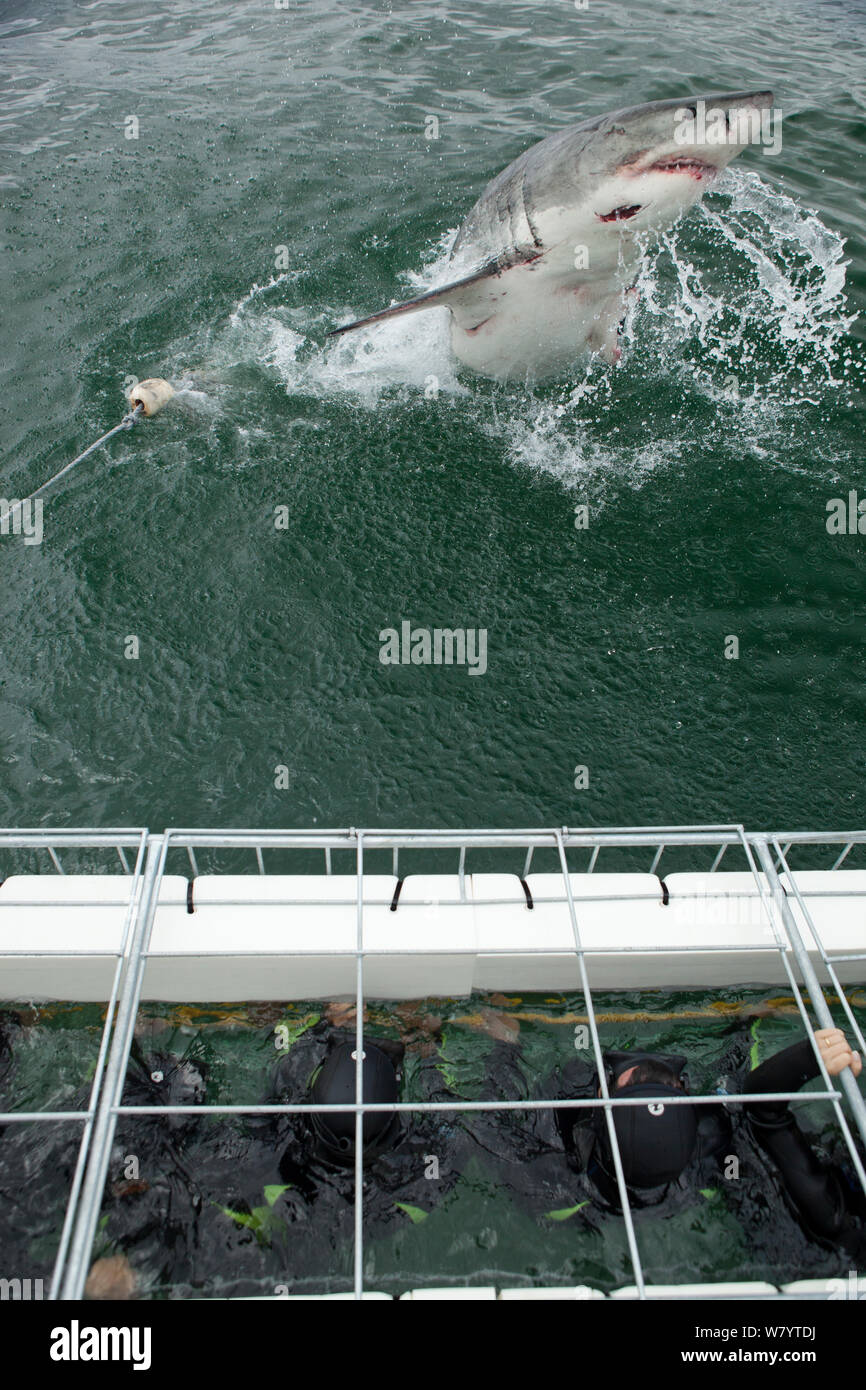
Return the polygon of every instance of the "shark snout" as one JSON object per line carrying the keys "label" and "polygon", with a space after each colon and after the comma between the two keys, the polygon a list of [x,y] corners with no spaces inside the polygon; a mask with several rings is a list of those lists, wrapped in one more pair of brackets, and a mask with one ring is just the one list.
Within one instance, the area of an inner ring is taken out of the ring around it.
{"label": "shark snout", "polygon": [[[764,90],[709,94],[698,99],[704,102],[705,108],[718,107],[727,111],[742,108],[753,108],[758,110],[769,109],[773,106],[773,93],[770,89]],[[680,103],[681,107],[695,106],[695,100],[689,99]]]}
{"label": "shark snout", "polygon": [[699,107],[719,109],[727,112],[739,109],[763,110],[772,108],[774,93],[769,89],[715,93],[701,93],[693,97],[673,98],[646,104],[615,113],[611,119],[618,119],[625,125],[647,121],[655,122],[660,128],[666,121],[676,117],[678,112],[685,111],[696,115]]}
{"label": "shark snout", "polygon": [[762,91],[721,94],[686,103],[674,114],[673,152],[689,153],[699,161],[718,172],[749,145],[768,147],[775,146],[777,139],[778,114],[773,108],[773,93],[767,89]]}
{"label": "shark snout", "polygon": [[702,182],[711,181],[738,154],[749,145],[769,146],[777,140],[777,113],[773,109],[773,93],[768,90],[716,94],[656,104],[647,110],[648,116],[642,131],[641,148],[620,163],[617,172],[625,176],[665,175]]}

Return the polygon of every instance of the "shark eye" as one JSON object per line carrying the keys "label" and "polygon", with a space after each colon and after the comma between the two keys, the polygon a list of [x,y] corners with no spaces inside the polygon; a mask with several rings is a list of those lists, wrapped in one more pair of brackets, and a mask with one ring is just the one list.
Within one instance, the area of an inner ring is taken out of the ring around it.
{"label": "shark eye", "polygon": [[603,222],[609,222],[625,220],[631,218],[641,210],[642,205],[630,205],[617,207],[607,214],[598,214],[599,220]]}

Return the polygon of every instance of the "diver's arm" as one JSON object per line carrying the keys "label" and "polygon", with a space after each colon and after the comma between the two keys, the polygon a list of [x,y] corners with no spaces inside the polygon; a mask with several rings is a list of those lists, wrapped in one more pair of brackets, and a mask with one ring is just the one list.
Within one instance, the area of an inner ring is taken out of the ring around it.
{"label": "diver's arm", "polygon": [[[753,1134],[778,1167],[787,1193],[806,1229],[819,1238],[837,1240],[852,1223],[838,1173],[819,1162],[791,1112],[787,1100],[748,1106],[748,1118]],[[744,1088],[744,1093],[795,1091],[819,1074],[819,1066],[810,1041],[804,1040],[769,1059],[751,1073]],[[850,1051],[840,1030],[830,1029],[815,1033],[830,1075],[836,1075],[848,1064],[856,1074],[860,1069],[860,1058]]]}
{"label": "diver's arm", "polygon": [[[743,1090],[745,1094],[796,1091],[819,1074],[819,1068],[812,1045],[808,1039],[804,1039],[763,1062],[748,1075]],[[789,1115],[789,1103],[785,1100],[749,1105],[747,1113],[752,1119],[764,1124],[784,1123]]]}
{"label": "diver's arm", "polygon": [[808,1140],[791,1114],[787,1112],[784,1120],[766,1124],[752,1116],[749,1121],[755,1137],[777,1166],[786,1192],[805,1229],[817,1238],[837,1240],[850,1223],[845,1195],[837,1172],[819,1162]]}
{"label": "diver's arm", "polygon": [[[749,1074],[743,1090],[747,1093],[795,1091],[819,1075],[819,1066],[811,1040],[805,1039],[764,1062]],[[837,1028],[815,1030],[815,1038],[828,1074],[833,1077],[849,1066],[856,1078],[863,1067],[859,1054],[851,1049],[843,1031]],[[750,1115],[763,1124],[784,1123],[788,1112],[788,1101],[777,1101],[748,1107]]]}

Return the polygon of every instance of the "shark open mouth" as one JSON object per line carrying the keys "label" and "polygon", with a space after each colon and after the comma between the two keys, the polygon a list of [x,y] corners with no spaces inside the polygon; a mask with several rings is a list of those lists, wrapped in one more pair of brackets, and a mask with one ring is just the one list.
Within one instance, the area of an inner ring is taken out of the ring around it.
{"label": "shark open mouth", "polygon": [[696,179],[715,176],[719,171],[714,164],[695,157],[685,156],[673,156],[656,161],[643,172],[686,173]]}
{"label": "shark open mouth", "polygon": [[642,205],[630,205],[617,207],[607,214],[598,214],[600,222],[608,222],[625,220],[632,217],[641,210]]}

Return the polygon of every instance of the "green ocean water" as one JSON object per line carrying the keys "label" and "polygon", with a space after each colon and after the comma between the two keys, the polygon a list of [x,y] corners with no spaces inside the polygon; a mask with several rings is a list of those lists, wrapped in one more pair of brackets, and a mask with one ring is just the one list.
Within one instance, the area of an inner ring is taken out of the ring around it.
{"label": "green ocean water", "polygon": [[[0,392],[3,496],[24,496],[121,417],[126,376],[166,375],[181,391],[173,406],[85,462],[48,496],[42,545],[0,537],[0,816],[6,825],[423,825],[638,824],[741,820],[753,826],[847,828],[863,824],[863,537],[827,534],[826,501],[865,487],[862,434],[863,171],[866,130],[866,7],[861,3],[676,4],[550,3],[265,3],[10,0],[0,15],[3,324]],[[619,369],[578,364],[567,379],[535,389],[496,386],[454,369],[438,312],[327,346],[326,330],[427,284],[483,184],[530,144],[561,127],[626,103],[770,85],[784,118],[781,154],[747,150],[701,207],[647,255]],[[488,670],[381,665],[379,632],[400,623],[488,630]],[[589,788],[574,790],[575,765],[589,767]],[[574,528],[577,505],[590,506],[588,530]],[[740,637],[739,660],[724,659],[729,634]]]}

